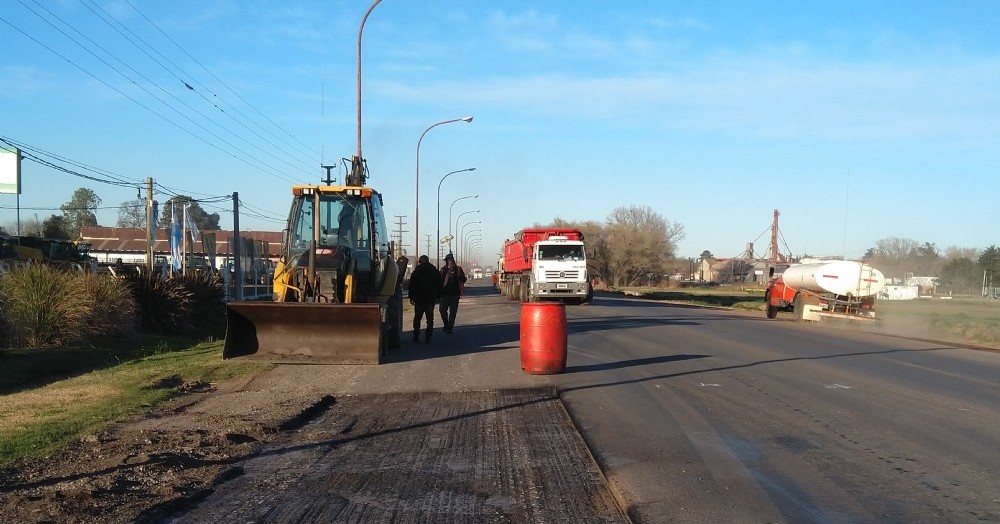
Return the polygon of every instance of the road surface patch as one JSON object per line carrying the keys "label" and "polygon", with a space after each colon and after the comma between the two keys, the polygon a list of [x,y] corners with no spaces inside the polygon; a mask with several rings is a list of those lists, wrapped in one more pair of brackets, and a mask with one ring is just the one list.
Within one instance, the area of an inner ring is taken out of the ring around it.
{"label": "road surface patch", "polygon": [[338,397],[279,443],[270,444],[236,467],[237,473],[216,486],[213,493],[170,518],[166,522],[344,522],[375,523],[448,522],[452,523],[519,522],[626,523],[597,467],[553,388],[533,388],[453,393],[418,393]]}

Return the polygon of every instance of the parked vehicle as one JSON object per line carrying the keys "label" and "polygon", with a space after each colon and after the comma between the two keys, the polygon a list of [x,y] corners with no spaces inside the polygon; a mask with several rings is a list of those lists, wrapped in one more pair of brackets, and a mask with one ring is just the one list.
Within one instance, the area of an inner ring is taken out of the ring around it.
{"label": "parked vehicle", "polygon": [[592,299],[592,289],[588,274],[583,234],[580,230],[571,228],[526,228],[517,232],[512,239],[505,242],[502,257],[496,273],[498,289],[510,299],[525,302],[544,300],[560,300],[570,303],[589,303]]}
{"label": "parked vehicle", "polygon": [[793,313],[796,320],[818,320],[824,317],[838,317],[875,320],[875,297],[886,285],[885,277],[879,270],[861,262],[836,260],[796,264],[790,266],[779,276],[772,279],[765,293],[766,311],[767,318],[775,319],[780,311]]}
{"label": "parked vehicle", "polygon": [[400,297],[400,268],[392,259],[380,193],[364,185],[367,177],[363,161],[354,156],[347,185],[293,185],[291,209],[281,248],[281,257],[273,276],[273,302],[231,302],[227,304],[227,333],[223,354],[224,358],[248,357],[269,359],[273,361],[342,364],[377,364],[397,335],[402,301],[389,301],[394,296]]}

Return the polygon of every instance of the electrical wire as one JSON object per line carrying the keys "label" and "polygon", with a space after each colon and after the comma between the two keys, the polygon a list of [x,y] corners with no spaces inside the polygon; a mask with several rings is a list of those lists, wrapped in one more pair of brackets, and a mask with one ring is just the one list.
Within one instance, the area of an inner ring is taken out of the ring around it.
{"label": "electrical wire", "polygon": [[[5,19],[0,17],[2,21],[20,33],[97,81],[179,129],[217,150],[262,172],[287,181],[295,182],[296,180],[282,173],[275,171],[275,168],[244,151],[183,113],[109,63],[27,5],[22,0],[18,0],[22,5],[54,29],[135,86],[160,103],[203,131],[235,150],[247,158],[242,158],[199,135],[119,89],[45,44],[26,32],[15,26]],[[245,159],[250,158],[260,165],[255,165]]]}
{"label": "electrical wire", "polygon": [[[281,131],[304,148],[308,152],[322,156],[320,152],[315,151],[286,131],[264,113],[251,104],[200,62],[150,19],[129,0],[125,2],[162,35],[179,49],[184,54],[248,107],[253,110],[260,116],[276,128]],[[254,121],[245,115],[233,106],[227,103],[212,91],[208,90],[214,97],[218,98],[240,115],[252,122]],[[263,126],[259,126],[264,131],[270,133]],[[271,133],[275,138],[281,140],[281,138]],[[291,145],[286,142],[286,145]]]}

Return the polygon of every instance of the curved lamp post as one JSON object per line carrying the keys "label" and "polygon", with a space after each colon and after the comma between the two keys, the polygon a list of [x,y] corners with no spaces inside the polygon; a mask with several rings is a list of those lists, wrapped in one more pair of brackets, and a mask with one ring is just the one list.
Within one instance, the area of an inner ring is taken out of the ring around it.
{"label": "curved lamp post", "polygon": [[[475,195],[471,195],[460,197],[454,200],[451,205],[449,209],[449,214],[448,225],[449,229],[448,234],[450,237],[453,234],[452,229],[452,223],[451,218],[454,205],[459,201],[464,199],[473,198],[478,198],[479,194]],[[457,219],[456,221],[456,227],[457,225]],[[449,241],[449,247],[450,245],[450,239]]]}
{"label": "curved lamp post", "polygon": [[[436,216],[437,220],[437,229],[436,233],[437,253],[436,263],[438,267],[440,267],[441,249],[440,220],[440,192],[443,181],[449,176],[456,173],[475,171],[476,167],[464,169],[450,172],[442,177],[438,184],[437,193],[437,212]],[[450,224],[450,217],[449,222]]]}
{"label": "curved lamp post", "polygon": [[[466,214],[473,213],[478,213],[480,210],[470,210],[459,214],[455,221],[455,232],[459,232],[459,222],[462,216]],[[459,239],[461,241],[460,235],[451,239],[455,241],[455,248],[453,251],[449,242],[449,250],[453,255],[457,252],[460,245]]]}
{"label": "curved lamp post", "polygon": [[376,0],[370,5],[363,18],[358,32],[357,47],[357,140],[357,148],[356,155],[359,160],[362,158],[362,129],[361,125],[362,117],[362,99],[361,95],[362,73],[361,65],[362,47],[362,34],[365,23],[372,10],[379,4],[381,0]]}
{"label": "curved lamp post", "polygon": [[463,260],[467,260],[471,258],[471,253],[474,247],[481,246],[482,240],[482,236],[475,233],[482,233],[481,229],[468,231],[463,239]]}
{"label": "curved lamp post", "polygon": [[415,202],[415,221],[414,225],[415,229],[415,257],[419,259],[419,168],[420,146],[425,135],[432,129],[440,125],[457,122],[463,122],[470,123],[473,119],[472,115],[465,117],[441,121],[431,125],[422,133],[418,142],[416,150],[416,179]]}
{"label": "curved lamp post", "polygon": [[[460,232],[459,238],[463,240],[462,244],[456,245],[456,249],[461,255],[461,250],[465,244],[464,240],[465,228],[470,225],[475,224],[481,224],[482,222],[480,219],[479,221],[469,222],[462,225]],[[481,231],[481,229],[477,229],[476,231]]]}

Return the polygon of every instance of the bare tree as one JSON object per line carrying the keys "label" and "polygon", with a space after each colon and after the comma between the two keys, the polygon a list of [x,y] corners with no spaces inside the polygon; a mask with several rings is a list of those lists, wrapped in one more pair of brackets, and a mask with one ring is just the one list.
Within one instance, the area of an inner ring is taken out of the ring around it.
{"label": "bare tree", "polygon": [[888,277],[904,278],[905,273],[915,271],[914,263],[920,246],[917,241],[909,238],[888,237],[877,241],[874,250],[869,250],[871,264],[879,269]]}
{"label": "bare tree", "polygon": [[968,247],[950,246],[944,250],[943,256],[948,262],[958,259],[966,259],[973,260],[977,259],[981,251],[980,249]]}
{"label": "bare tree", "polygon": [[616,208],[611,212],[603,229],[605,246],[605,254],[608,258],[603,268],[605,272],[602,276],[606,282],[616,287],[636,285],[653,274],[658,281],[659,276],[669,271],[676,248],[676,242],[683,238],[683,225],[670,223],[649,207],[630,206]]}

